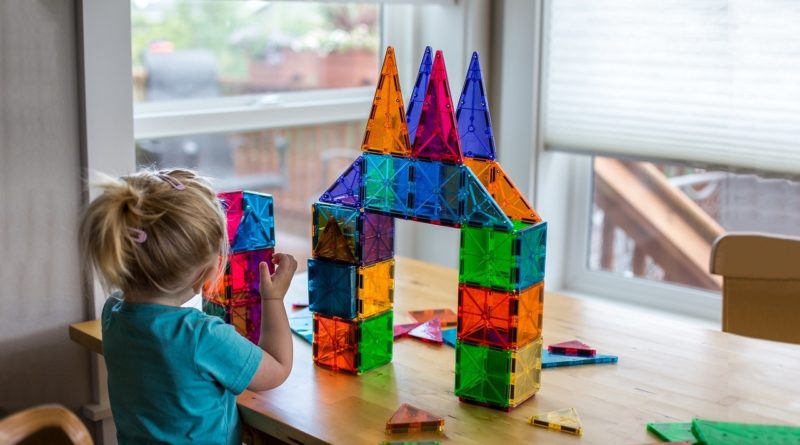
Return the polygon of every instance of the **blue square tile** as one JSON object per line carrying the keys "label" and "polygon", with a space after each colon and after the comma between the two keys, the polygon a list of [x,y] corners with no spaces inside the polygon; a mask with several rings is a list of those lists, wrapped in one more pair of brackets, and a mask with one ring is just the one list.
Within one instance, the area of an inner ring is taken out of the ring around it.
{"label": "blue square tile", "polygon": [[519,267],[518,280],[520,289],[544,280],[546,252],[547,222],[540,222],[540,223],[530,226],[518,232],[519,245],[518,260]]}
{"label": "blue square tile", "polygon": [[357,271],[355,265],[346,264],[318,259],[308,259],[309,296],[309,310],[329,316],[336,316],[349,319],[356,317],[357,313]]}
{"label": "blue square tile", "polygon": [[458,165],[436,161],[416,160],[414,164],[413,198],[414,210],[413,217],[420,220],[441,223],[448,225],[457,225],[459,221],[459,209],[460,191],[463,184],[463,169]]}

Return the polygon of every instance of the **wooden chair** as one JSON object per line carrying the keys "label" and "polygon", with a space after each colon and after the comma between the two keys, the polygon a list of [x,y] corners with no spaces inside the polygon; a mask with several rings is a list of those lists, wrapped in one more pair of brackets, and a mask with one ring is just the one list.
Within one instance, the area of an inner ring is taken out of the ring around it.
{"label": "wooden chair", "polygon": [[800,344],[800,238],[784,237],[750,233],[734,233],[721,236],[715,240],[711,251],[710,272],[723,276],[722,331],[752,337]]}
{"label": "wooden chair", "polygon": [[0,444],[11,445],[21,443],[35,434],[44,430],[53,428],[61,431],[73,444],[82,445],[92,445],[93,442],[89,433],[85,426],[75,414],[60,405],[42,405],[37,407],[31,408],[9,416],[0,421]]}

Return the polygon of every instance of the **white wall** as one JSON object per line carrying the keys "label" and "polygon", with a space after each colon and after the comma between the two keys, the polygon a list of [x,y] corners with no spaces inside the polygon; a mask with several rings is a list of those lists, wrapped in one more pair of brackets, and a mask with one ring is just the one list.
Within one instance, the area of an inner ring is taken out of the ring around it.
{"label": "white wall", "polygon": [[81,202],[79,109],[75,3],[67,0],[5,0],[0,3],[0,257],[2,261],[0,268],[0,411],[11,412],[36,404],[58,402],[75,410],[91,400],[89,353],[68,339],[68,324],[86,319],[88,305],[83,296],[76,237]]}

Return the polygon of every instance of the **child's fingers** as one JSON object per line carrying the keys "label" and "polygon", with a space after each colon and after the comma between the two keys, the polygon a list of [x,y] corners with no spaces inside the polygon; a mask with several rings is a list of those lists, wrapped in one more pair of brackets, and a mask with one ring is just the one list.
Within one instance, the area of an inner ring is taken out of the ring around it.
{"label": "child's fingers", "polygon": [[262,286],[268,286],[272,284],[272,280],[267,263],[262,261],[259,265],[260,278],[260,282]]}
{"label": "child's fingers", "polygon": [[272,260],[273,264],[277,265],[286,260],[294,260],[293,256],[289,254],[283,253],[275,253],[272,258]]}
{"label": "child's fingers", "polygon": [[297,262],[292,255],[279,253],[273,257],[273,261],[277,263],[276,271],[274,275],[276,279],[285,279],[291,277],[295,272],[297,268]]}

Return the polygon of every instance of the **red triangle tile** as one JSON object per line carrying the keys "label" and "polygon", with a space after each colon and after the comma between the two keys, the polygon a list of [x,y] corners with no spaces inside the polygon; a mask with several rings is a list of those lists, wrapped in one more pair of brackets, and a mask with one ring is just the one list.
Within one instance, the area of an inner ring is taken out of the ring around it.
{"label": "red triangle tile", "polygon": [[591,357],[596,355],[596,349],[592,348],[588,345],[577,340],[573,340],[550,345],[548,347],[548,351],[555,354],[578,356],[586,356]]}
{"label": "red triangle tile", "polygon": [[443,344],[443,339],[440,320],[435,318],[426,322],[411,330],[408,335],[427,342]]}
{"label": "red triangle tile", "polygon": [[389,420],[386,424],[386,434],[422,431],[443,431],[444,427],[444,419],[434,415],[424,410],[419,409],[408,404],[402,404]]}
{"label": "red triangle tile", "polygon": [[407,335],[411,331],[423,323],[412,323],[396,325],[394,327],[394,338],[401,337]]}
{"label": "red triangle tile", "polygon": [[442,52],[436,51],[421,114],[412,149],[412,157],[436,160],[440,160],[463,163],[463,157],[448,80]]}

